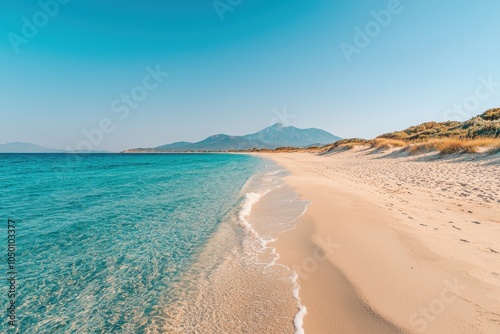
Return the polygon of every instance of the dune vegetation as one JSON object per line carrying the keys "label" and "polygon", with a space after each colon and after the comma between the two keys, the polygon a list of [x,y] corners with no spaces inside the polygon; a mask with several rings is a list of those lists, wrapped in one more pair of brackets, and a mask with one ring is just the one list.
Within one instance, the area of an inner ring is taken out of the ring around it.
{"label": "dune vegetation", "polygon": [[482,114],[472,118],[464,122],[449,121],[445,122],[428,122],[415,126],[413,126],[405,130],[393,132],[382,135],[376,138],[381,138],[394,139],[408,141],[420,141],[441,138],[462,138],[466,139],[483,138],[500,138],[500,108],[495,108],[487,111]]}
{"label": "dune vegetation", "polygon": [[399,148],[410,154],[419,154],[436,151],[443,155],[462,153],[500,153],[500,108],[494,108],[464,122],[453,121],[439,122],[428,122],[399,131],[384,134],[371,140],[356,138],[343,139],[321,147],[316,146],[307,148],[282,147],[275,150],[251,150],[254,151],[295,152],[299,151],[324,153],[347,150],[362,146],[370,148],[383,149]]}
{"label": "dune vegetation", "polygon": [[472,139],[462,138],[443,138],[439,139],[432,139],[427,141],[409,144],[405,150],[411,154],[415,154],[433,151],[437,151],[443,154],[466,153],[476,153],[484,151],[494,151],[500,144],[500,139],[496,138],[476,138]]}
{"label": "dune vegetation", "polygon": [[464,122],[449,121],[445,122],[428,122],[400,131],[384,134],[374,139],[376,147],[405,147],[405,150],[411,154],[415,154],[433,151],[437,151],[443,154],[466,153],[475,153],[487,151],[496,151],[500,145],[500,108],[494,108],[483,113]]}

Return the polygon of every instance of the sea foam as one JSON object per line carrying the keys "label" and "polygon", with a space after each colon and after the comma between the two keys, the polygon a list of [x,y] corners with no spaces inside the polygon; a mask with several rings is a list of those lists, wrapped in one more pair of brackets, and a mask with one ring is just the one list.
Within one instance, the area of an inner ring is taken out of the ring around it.
{"label": "sea foam", "polygon": [[307,313],[307,311],[306,307],[301,304],[301,300],[299,295],[300,287],[298,283],[297,282],[298,276],[295,271],[291,277],[291,279],[294,285],[293,294],[294,298],[296,299],[299,310],[295,316],[294,318],[295,334],[304,334],[303,323],[304,318]]}
{"label": "sea foam", "polygon": [[[271,189],[267,189],[260,192],[247,192],[239,214],[239,222],[245,229],[245,230],[259,241],[260,248],[258,251],[269,249],[272,257],[268,266],[278,266],[290,271],[291,269],[281,264],[275,263],[279,259],[279,255],[274,247],[269,247],[268,244],[269,243],[277,240],[274,238],[263,238],[252,225],[249,221],[254,205],[260,201],[265,195],[274,190],[282,188],[284,184],[274,184]],[[295,330],[295,334],[304,334],[303,324],[305,315],[307,314],[307,310],[305,306],[301,304],[301,300],[299,295],[300,287],[297,281],[298,276],[294,271],[290,277],[293,286],[292,293],[299,311],[294,316],[293,322]],[[269,177],[274,177],[283,172],[285,172],[282,170],[272,172],[264,174]],[[308,203],[306,203],[298,216],[300,217],[306,212]],[[264,181],[270,181],[270,178],[265,178]],[[293,227],[285,230],[289,230],[295,228]]]}

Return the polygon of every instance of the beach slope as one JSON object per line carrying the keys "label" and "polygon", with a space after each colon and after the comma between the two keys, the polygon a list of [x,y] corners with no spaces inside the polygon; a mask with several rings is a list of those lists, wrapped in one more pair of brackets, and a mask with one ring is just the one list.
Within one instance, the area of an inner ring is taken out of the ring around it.
{"label": "beach slope", "polygon": [[281,261],[297,273],[301,299],[308,312],[304,320],[305,333],[500,333],[500,167],[498,154],[484,157],[465,155],[443,158],[435,156],[399,156],[391,151],[359,147],[352,150],[321,156],[308,153],[261,153],[262,157],[271,158],[291,172],[286,180],[302,197],[312,202],[294,230],[283,233],[275,243]]}

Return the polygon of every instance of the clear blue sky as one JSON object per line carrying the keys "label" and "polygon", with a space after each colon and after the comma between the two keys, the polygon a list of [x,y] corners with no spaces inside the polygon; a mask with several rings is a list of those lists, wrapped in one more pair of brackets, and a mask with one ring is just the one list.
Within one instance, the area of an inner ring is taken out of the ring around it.
{"label": "clear blue sky", "polygon": [[[475,1],[455,0],[401,0],[399,6],[389,5],[390,1],[274,0],[223,0],[217,2],[217,10],[211,0],[152,0],[132,1],[62,0],[59,9],[50,4],[45,10],[35,1],[3,1],[0,19],[0,142],[23,141],[57,148],[74,147],[86,138],[81,131],[95,129],[106,118],[113,123],[94,149],[119,150],[131,147],[149,147],[179,140],[197,141],[215,133],[244,134],[257,131],[276,120],[275,109],[296,116],[288,121],[296,127],[320,127],[342,137],[370,137],[426,121],[467,118],[492,107],[500,106],[500,2],[496,0]],[[122,112],[114,113],[111,104],[118,99],[115,109],[120,106],[122,94],[130,94],[134,87],[139,92],[148,67],[154,68],[170,74],[124,117]],[[372,30],[369,45],[360,45],[347,62],[341,47],[343,42],[355,47],[356,27],[364,30],[368,25]],[[395,12],[381,24],[369,25],[374,19],[372,11],[390,10]],[[497,86],[480,88],[480,98],[474,99],[481,77],[498,82]],[[469,103],[468,109],[459,115],[446,110],[464,102]],[[38,30],[35,34],[26,27],[27,22]]]}

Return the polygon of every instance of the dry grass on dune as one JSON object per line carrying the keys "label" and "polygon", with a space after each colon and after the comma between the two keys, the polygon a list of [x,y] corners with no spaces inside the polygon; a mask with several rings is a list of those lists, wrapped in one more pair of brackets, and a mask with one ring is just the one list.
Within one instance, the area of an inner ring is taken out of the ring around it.
{"label": "dry grass on dune", "polygon": [[371,142],[371,147],[387,149],[395,147],[403,147],[408,146],[408,142],[406,142],[402,140],[393,139],[381,138],[377,138],[372,141]]}
{"label": "dry grass on dune", "polygon": [[468,149],[472,149],[476,152],[481,148],[486,148],[488,152],[489,151],[493,151],[496,148],[500,147],[500,138],[476,138],[474,139],[465,141],[465,145]]}
{"label": "dry grass on dune", "polygon": [[355,138],[347,138],[349,139],[344,139],[337,141],[332,144],[331,144],[326,147],[328,151],[330,151],[338,148],[342,148],[351,149],[357,146],[370,145],[370,141],[365,139]]}
{"label": "dry grass on dune", "polygon": [[439,152],[444,155],[459,153],[477,153],[480,148],[484,148],[488,151],[493,151],[500,146],[500,139],[496,138],[478,138],[474,139],[452,138],[445,138],[441,139],[436,139],[410,144],[405,150],[411,154],[417,154],[432,151],[434,150]]}
{"label": "dry grass on dune", "polygon": [[435,141],[434,145],[439,152],[444,155],[458,153],[476,153],[477,146],[471,142],[466,140],[450,138],[450,139],[441,140]]}
{"label": "dry grass on dune", "polygon": [[400,148],[413,155],[436,151],[443,155],[462,153],[495,152],[500,151],[500,138],[475,138],[473,139],[452,137],[448,138],[423,139],[416,141],[408,141],[384,138],[378,138],[371,140],[366,140],[357,138],[345,139],[339,141],[321,148],[316,148],[323,152],[331,152],[337,149],[351,149],[358,146],[369,146],[372,148],[389,149],[394,148]]}
{"label": "dry grass on dune", "polygon": [[421,154],[436,151],[442,155],[446,155],[458,153],[477,153],[481,152],[496,153],[500,153],[500,138],[476,138],[472,139],[464,138],[451,138],[426,139],[415,141],[410,141],[382,138],[378,138],[371,140],[360,139],[358,138],[344,139],[331,144],[320,147],[315,146],[307,148],[285,147],[281,147],[274,149],[252,149],[246,151],[253,152],[268,152],[283,153],[302,152],[319,153],[323,154],[339,150],[349,150],[361,146],[386,150],[386,149],[399,148],[413,155]]}

